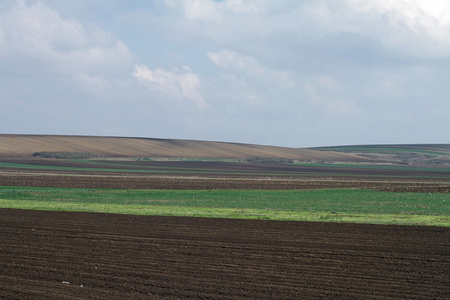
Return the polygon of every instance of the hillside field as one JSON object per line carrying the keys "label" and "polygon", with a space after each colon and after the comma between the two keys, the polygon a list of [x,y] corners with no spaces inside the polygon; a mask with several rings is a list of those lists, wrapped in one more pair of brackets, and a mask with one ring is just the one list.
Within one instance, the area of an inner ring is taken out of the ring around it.
{"label": "hillside field", "polygon": [[186,159],[192,159],[251,160],[257,162],[262,162],[269,160],[286,160],[295,162],[318,163],[324,162],[329,163],[391,164],[396,165],[439,165],[450,166],[450,144],[430,145],[376,145],[325,147],[313,148],[291,148],[237,143],[166,139],[119,137],[80,136],[36,135],[18,135],[0,134],[0,159],[11,158],[30,158],[39,153],[77,153],[80,159],[84,156],[91,158],[101,157],[106,158]]}
{"label": "hillside field", "polygon": [[0,158],[31,158],[34,152],[50,151],[92,153],[100,156],[112,158],[122,157],[183,158],[206,158],[239,159],[255,157],[292,159],[297,160],[328,160],[357,161],[371,161],[370,159],[362,158],[350,154],[330,152],[324,152],[315,150],[244,144],[234,143],[199,141],[167,139],[136,138],[118,137],[72,136],[40,135],[0,135]]}

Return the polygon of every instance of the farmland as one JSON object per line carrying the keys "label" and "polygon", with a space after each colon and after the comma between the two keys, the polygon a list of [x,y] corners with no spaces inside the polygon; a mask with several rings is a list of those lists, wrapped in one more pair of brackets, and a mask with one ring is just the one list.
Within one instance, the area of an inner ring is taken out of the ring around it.
{"label": "farmland", "polygon": [[175,157],[194,158],[200,158],[237,159],[253,157],[276,158],[283,158],[301,160],[313,159],[318,160],[372,161],[372,160],[352,155],[332,152],[325,152],[308,149],[298,149],[282,147],[217,142],[165,139],[114,137],[76,136],[36,135],[12,135],[0,134],[0,158],[23,158],[30,157],[37,152],[71,152],[96,154],[100,156],[124,158],[129,157],[160,157],[171,158]]}
{"label": "farmland", "polygon": [[[449,298],[450,240],[450,171],[448,145],[340,147],[329,149],[294,149],[263,146],[175,140],[46,136],[0,136],[0,257],[0,298],[67,299],[94,298],[122,299],[126,298],[151,299],[207,298],[211,299],[262,298],[290,299],[299,298]],[[33,154],[39,151],[48,157],[63,153],[67,159],[44,158]],[[81,159],[88,152],[90,159]]]}
{"label": "farmland", "polygon": [[390,299],[446,299],[449,295],[449,229],[440,227],[391,226],[303,222],[143,216],[16,210],[0,210],[0,220],[2,244],[0,254],[0,298],[15,299],[182,299],[191,298],[224,299],[367,298]]}
{"label": "farmland", "polygon": [[[449,215],[450,173],[444,168],[393,167],[381,168],[377,166],[365,165],[269,164],[258,164],[217,161],[158,161],[136,160],[72,160],[38,159],[11,159],[0,162],[0,184],[4,186],[0,194],[0,207],[123,213],[138,214],[274,219],[283,220],[306,220],[344,222],[358,222],[398,224],[450,225]],[[20,186],[41,188],[27,191]],[[24,193],[26,197],[20,198]]]}
{"label": "farmland", "polygon": [[413,224],[450,226],[450,193],[398,193],[348,189],[290,190],[175,190],[99,189],[8,187],[1,187],[0,192],[0,207],[54,210],[101,212],[144,215],[200,216],[209,217],[255,219],[296,220],[343,222],[360,222],[398,224]]}

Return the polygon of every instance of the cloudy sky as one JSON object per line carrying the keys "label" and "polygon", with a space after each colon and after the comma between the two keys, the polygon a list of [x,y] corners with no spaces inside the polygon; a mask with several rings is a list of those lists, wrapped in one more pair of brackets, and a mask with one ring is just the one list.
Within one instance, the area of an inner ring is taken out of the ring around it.
{"label": "cloudy sky", "polygon": [[0,5],[0,133],[95,135],[191,139],[249,143],[295,147],[362,144],[422,143],[450,143],[450,0],[225,0],[221,1],[205,0],[106,1],[98,0],[1,0]]}

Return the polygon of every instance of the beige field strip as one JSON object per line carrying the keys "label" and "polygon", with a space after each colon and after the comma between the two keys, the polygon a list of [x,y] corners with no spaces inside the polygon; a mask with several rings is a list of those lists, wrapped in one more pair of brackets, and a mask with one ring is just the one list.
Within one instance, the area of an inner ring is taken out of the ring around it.
{"label": "beige field strip", "polygon": [[43,135],[0,135],[0,157],[22,158],[31,157],[34,152],[47,151],[87,152],[109,157],[179,157],[202,158],[227,158],[236,159],[254,157],[281,158],[299,160],[307,160],[362,161],[366,159],[349,154],[315,150],[233,143],[200,141],[167,139],[132,138],[116,137],[72,136]]}

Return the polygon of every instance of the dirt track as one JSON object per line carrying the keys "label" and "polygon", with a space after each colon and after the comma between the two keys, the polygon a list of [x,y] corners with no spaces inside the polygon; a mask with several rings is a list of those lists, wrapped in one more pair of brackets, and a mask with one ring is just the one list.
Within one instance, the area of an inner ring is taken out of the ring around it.
{"label": "dirt track", "polygon": [[0,298],[17,299],[173,299],[183,298],[236,299],[243,298],[256,299],[343,298],[376,299],[396,298],[409,299],[450,299],[450,228],[395,226],[241,220],[114,215],[87,213],[50,212],[0,209]]}

